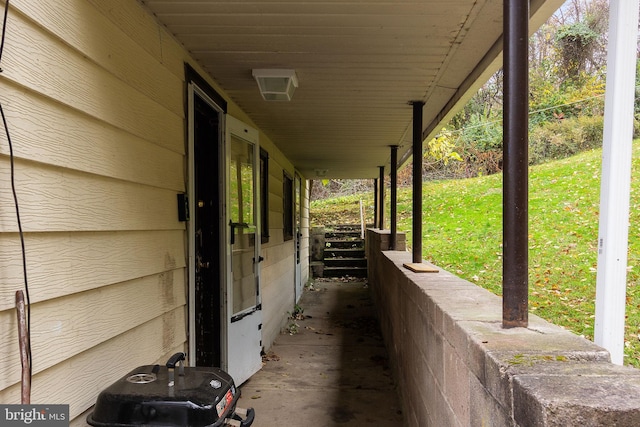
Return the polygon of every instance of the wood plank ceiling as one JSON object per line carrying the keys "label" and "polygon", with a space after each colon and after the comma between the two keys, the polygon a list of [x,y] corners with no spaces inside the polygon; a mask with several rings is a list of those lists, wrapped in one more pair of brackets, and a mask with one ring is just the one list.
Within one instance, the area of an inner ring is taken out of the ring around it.
{"label": "wood plank ceiling", "polygon": [[[389,166],[390,145],[399,145],[399,156],[404,162],[411,153],[412,100],[425,101],[423,122],[426,128],[423,136],[428,139],[440,129],[442,123],[501,65],[502,0],[145,0],[145,4],[256,124],[284,153],[307,179],[319,178],[319,171],[326,171],[326,178],[371,178],[379,176],[379,166]],[[251,71],[258,68],[294,68],[300,82],[291,102],[263,101]],[[532,30],[536,28],[561,5],[562,0],[532,0]]]}

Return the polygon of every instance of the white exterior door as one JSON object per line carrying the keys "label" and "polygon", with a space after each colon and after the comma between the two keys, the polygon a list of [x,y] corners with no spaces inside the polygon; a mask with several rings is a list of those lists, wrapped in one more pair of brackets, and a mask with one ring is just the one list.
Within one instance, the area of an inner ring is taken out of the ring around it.
{"label": "white exterior door", "polygon": [[301,248],[302,226],[302,203],[301,199],[302,195],[301,182],[301,176],[296,172],[294,179],[294,233],[296,253],[295,276],[295,301],[298,302],[302,295],[303,289],[301,266]]}
{"label": "white exterior door", "polygon": [[227,115],[226,126],[227,160],[227,216],[228,220],[227,273],[226,311],[227,315],[227,346],[226,369],[237,384],[241,384],[261,368],[261,333],[262,319],[259,272],[260,252],[258,162],[258,131]]}

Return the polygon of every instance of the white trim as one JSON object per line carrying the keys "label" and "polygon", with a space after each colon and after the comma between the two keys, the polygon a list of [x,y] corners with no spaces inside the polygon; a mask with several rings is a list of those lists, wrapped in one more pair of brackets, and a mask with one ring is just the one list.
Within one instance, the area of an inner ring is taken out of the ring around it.
{"label": "white trim", "polygon": [[605,107],[599,234],[598,239],[598,267],[597,272],[594,341],[610,351],[612,363],[622,365],[624,357],[624,337],[626,294],[626,278],[627,262],[633,121],[638,25],[639,1],[613,0],[610,3],[610,19]]}

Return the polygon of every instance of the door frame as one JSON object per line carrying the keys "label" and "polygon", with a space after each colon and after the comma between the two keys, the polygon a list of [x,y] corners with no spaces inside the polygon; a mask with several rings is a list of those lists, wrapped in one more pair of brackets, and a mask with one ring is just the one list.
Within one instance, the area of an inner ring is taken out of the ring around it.
{"label": "door frame", "polygon": [[[213,108],[219,115],[219,133],[218,138],[219,150],[218,167],[220,172],[217,176],[222,214],[219,219],[219,228],[221,235],[219,243],[221,288],[220,322],[221,326],[220,335],[220,357],[222,365],[226,364],[227,345],[226,310],[226,305],[224,295],[228,278],[225,259],[226,253],[225,244],[227,237],[227,228],[224,221],[226,212],[226,193],[225,154],[225,127],[226,105],[221,106],[202,89],[196,81],[188,81],[187,91],[188,99],[187,109],[188,113],[187,129],[188,134],[187,173],[187,187],[188,211],[195,215],[196,210],[195,177],[195,114],[194,110],[195,96],[199,97]],[[196,366],[196,285],[195,280],[196,264],[196,240],[195,219],[191,218],[187,225],[188,265],[188,352],[189,366]]]}
{"label": "door frame", "polygon": [[294,172],[293,193],[293,216],[295,260],[294,267],[294,287],[295,303],[298,303],[303,293],[302,272],[302,253],[301,249],[302,237],[302,214],[303,206],[302,202],[303,198],[302,177],[297,171]]}

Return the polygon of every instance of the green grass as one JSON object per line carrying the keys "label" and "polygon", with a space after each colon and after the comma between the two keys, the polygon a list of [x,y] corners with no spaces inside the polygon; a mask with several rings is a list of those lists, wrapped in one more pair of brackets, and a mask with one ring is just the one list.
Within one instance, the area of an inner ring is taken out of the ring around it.
{"label": "green grass", "polygon": [[[567,159],[552,162],[531,168],[529,183],[529,306],[531,312],[592,340],[594,319],[601,156],[601,150],[592,150]],[[423,258],[497,294],[501,295],[502,266],[502,174],[471,179],[426,183],[423,188]],[[634,143],[629,238],[625,348],[625,364],[640,367],[640,280],[637,266],[640,255],[640,181],[640,140]],[[368,222],[373,222],[373,195],[366,195],[312,202],[311,208],[312,225],[359,222],[359,199],[365,202]],[[398,230],[406,232],[407,241],[411,243],[411,189],[398,190]],[[388,228],[388,205],[385,217]]]}

